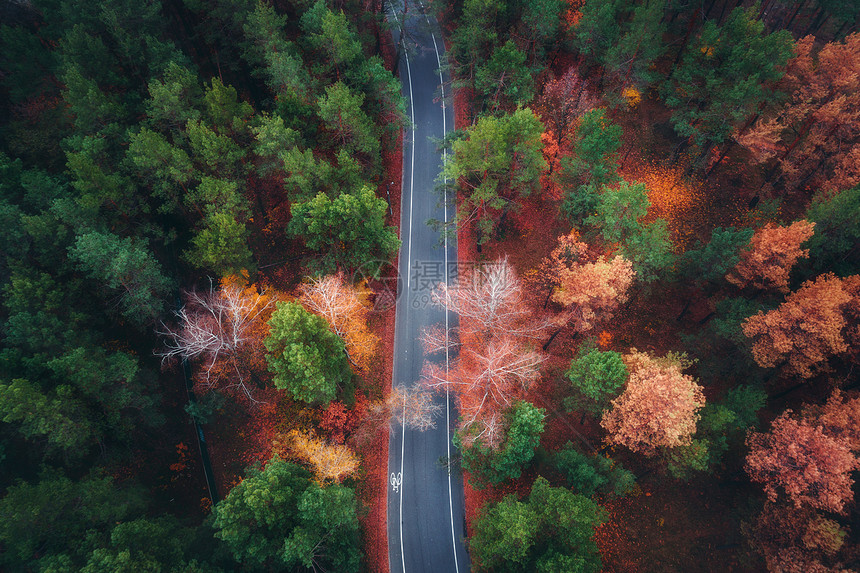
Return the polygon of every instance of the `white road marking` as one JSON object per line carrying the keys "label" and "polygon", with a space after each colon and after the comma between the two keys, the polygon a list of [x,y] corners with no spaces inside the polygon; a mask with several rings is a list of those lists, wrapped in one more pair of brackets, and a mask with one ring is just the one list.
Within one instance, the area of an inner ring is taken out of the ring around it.
{"label": "white road marking", "polygon": [[[410,168],[409,233],[407,247],[407,294],[411,286],[411,256],[414,184],[415,133],[416,129],[411,69],[408,52],[404,49],[409,87],[411,130],[412,134]],[[405,556],[403,544],[403,490],[402,486],[405,448],[405,425],[401,425],[401,454],[400,473],[391,475],[391,484],[395,493],[399,493],[399,527],[402,571],[405,573]],[[454,523],[450,463],[450,398],[449,391],[446,387],[446,450],[449,462],[448,471],[448,491],[453,553],[456,572],[459,573],[459,565],[457,557],[457,542]],[[446,108],[445,104],[444,81],[441,69],[441,61],[435,35],[431,32],[439,71],[443,128],[443,138],[447,136]],[[448,212],[447,178],[444,178],[444,220],[445,224],[444,245],[445,282],[448,286],[448,239],[447,234]],[[448,344],[449,313],[446,309],[445,316],[446,338],[446,374],[450,365]],[[447,150],[443,147],[443,165],[447,158]],[[392,7],[392,14],[400,26],[400,22]],[[430,24],[425,12],[425,20]],[[423,5],[419,0],[419,5],[424,9]]]}
{"label": "white road marking", "polygon": [[389,480],[395,494],[399,492],[398,491],[402,483],[402,472],[396,474],[392,472]]}
{"label": "white road marking", "polygon": [[[459,565],[457,557],[457,542],[454,521],[450,461],[451,452],[450,447],[451,443],[450,428],[450,402],[449,391],[446,385],[446,448],[448,460],[448,491],[453,553],[456,572],[459,573]],[[447,136],[446,113],[445,100],[444,81],[441,69],[441,61],[436,40],[435,34],[431,32],[439,71],[443,128],[443,139]],[[448,215],[447,177],[443,177],[444,191],[444,220],[445,224],[444,241],[445,278],[446,289],[448,285],[448,231],[447,227]],[[449,325],[449,313],[446,308],[445,315],[446,349],[445,353],[446,367],[446,375],[449,369],[449,343],[448,339]],[[447,148],[443,146],[443,170],[447,159]]]}
{"label": "white road marking", "polygon": [[[411,68],[407,50],[404,48],[403,52],[407,67],[407,73],[409,86],[411,130],[412,134],[410,168],[410,190],[409,213],[409,231],[407,253],[407,300],[410,292],[411,272],[411,257],[414,181],[415,135],[415,121],[413,91],[411,73]],[[403,539],[403,490],[402,485],[405,451],[405,424],[401,424],[401,450],[400,471],[398,475],[400,482],[394,491],[399,494],[399,540],[401,555],[401,572],[406,573],[405,560],[405,555]],[[401,25],[393,8],[392,13],[396,21]],[[402,30],[399,41],[403,42]]]}

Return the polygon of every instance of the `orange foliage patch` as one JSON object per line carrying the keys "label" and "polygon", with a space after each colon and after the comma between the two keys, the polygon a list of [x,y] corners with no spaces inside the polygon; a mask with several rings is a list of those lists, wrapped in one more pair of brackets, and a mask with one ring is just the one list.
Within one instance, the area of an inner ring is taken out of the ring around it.
{"label": "orange foliage patch", "polygon": [[683,168],[679,166],[671,167],[656,164],[634,163],[628,167],[620,169],[624,180],[643,182],[649,190],[648,197],[651,204],[648,215],[648,219],[661,218],[666,220],[674,244],[683,250],[693,242],[697,236],[700,220],[705,220],[706,215],[703,211],[707,203],[701,183],[687,179],[683,175]]}

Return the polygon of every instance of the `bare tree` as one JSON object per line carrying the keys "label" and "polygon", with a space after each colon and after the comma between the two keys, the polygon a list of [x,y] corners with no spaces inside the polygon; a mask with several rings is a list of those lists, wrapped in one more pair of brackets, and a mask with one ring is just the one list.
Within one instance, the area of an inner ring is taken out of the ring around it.
{"label": "bare tree", "polygon": [[157,333],[165,337],[165,347],[155,354],[166,360],[180,358],[184,360],[202,360],[204,373],[198,378],[209,388],[220,385],[226,390],[239,390],[242,395],[255,402],[247,383],[256,364],[253,355],[253,348],[260,337],[263,315],[274,306],[275,299],[264,292],[228,285],[218,291],[211,284],[209,290],[203,293],[192,291],[185,293],[187,304],[175,312],[178,324],[173,328],[162,323],[162,330]]}
{"label": "bare tree", "polygon": [[473,428],[477,431],[468,433],[470,439],[477,439],[491,447],[498,446],[502,437],[504,412],[517,400],[523,398],[531,384],[539,378],[541,366],[546,359],[545,355],[526,346],[522,341],[510,336],[493,337],[487,345],[466,346],[453,368],[448,369],[436,364],[426,364],[423,375],[423,381],[429,388],[447,388],[458,395],[460,403],[461,429]]}
{"label": "bare tree", "polygon": [[442,412],[442,405],[434,402],[432,394],[424,388],[420,386],[408,388],[401,386],[395,386],[385,400],[372,404],[368,410],[368,418],[376,428],[384,424],[390,424],[392,428],[397,425],[420,431],[435,428],[435,420]]}
{"label": "bare tree", "polygon": [[334,332],[344,340],[347,356],[352,363],[366,370],[380,340],[368,330],[366,320],[368,308],[362,301],[360,292],[354,287],[346,283],[342,273],[321,278],[311,278],[300,287],[300,301],[307,309],[325,318]]}
{"label": "bare tree", "polygon": [[524,299],[522,284],[514,269],[508,262],[506,257],[501,257],[494,263],[477,266],[462,276],[452,285],[440,284],[432,294],[432,301],[445,309],[456,312],[463,322],[460,326],[485,334],[504,334],[510,336],[532,338],[540,338],[548,324],[535,320]]}

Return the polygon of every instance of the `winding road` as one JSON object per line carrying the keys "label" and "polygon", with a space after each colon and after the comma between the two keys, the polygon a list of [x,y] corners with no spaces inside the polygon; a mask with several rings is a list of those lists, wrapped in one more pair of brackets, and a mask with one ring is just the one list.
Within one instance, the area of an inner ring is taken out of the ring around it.
{"label": "winding road", "polygon": [[[398,12],[388,14],[394,23],[394,41],[403,47],[398,66],[408,114],[412,123],[405,131],[402,198],[401,203],[401,246],[399,264],[401,294],[396,303],[393,385],[410,387],[417,384],[425,358],[419,341],[421,329],[439,323],[452,326],[457,316],[429,305],[430,292],[439,282],[449,280],[456,275],[457,259],[456,243],[446,241],[440,245],[440,234],[426,224],[428,218],[446,221],[454,215],[450,205],[440,205],[439,194],[434,190],[444,155],[430,138],[440,139],[454,126],[452,109],[444,102],[445,79],[439,69],[445,51],[438,25],[433,18],[425,15],[419,4],[409,3],[407,11],[399,1]],[[452,396],[436,395],[444,409],[436,428],[422,432],[400,428],[391,434],[389,455],[388,524],[390,573],[466,573],[471,569],[465,545],[463,487],[460,472],[449,472],[443,463],[452,453],[451,436],[457,420]]]}

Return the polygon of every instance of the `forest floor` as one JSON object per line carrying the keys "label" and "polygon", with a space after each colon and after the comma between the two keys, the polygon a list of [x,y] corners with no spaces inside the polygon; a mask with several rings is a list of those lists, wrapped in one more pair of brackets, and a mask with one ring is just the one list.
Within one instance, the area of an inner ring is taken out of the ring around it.
{"label": "forest floor", "polygon": [[[240,481],[248,466],[265,463],[274,452],[273,441],[293,428],[318,429],[321,411],[307,408],[272,390],[260,395],[261,403],[247,407],[228,402],[214,421],[205,427],[210,444],[210,453],[221,498]],[[389,430],[388,425],[353,434],[345,442],[354,448],[360,460],[359,473],[345,482],[355,487],[360,506],[359,519],[361,526],[366,570],[375,573],[389,572],[386,514]],[[303,254],[300,245],[287,239],[283,230],[289,217],[289,205],[272,181],[257,182],[254,190],[265,209],[267,219],[254,226],[252,237],[254,251],[265,268],[261,268],[258,279],[260,286],[291,296],[301,281],[301,268],[297,261]],[[374,310],[368,314],[369,330],[380,339],[380,344],[368,371],[357,382],[356,395],[357,399],[380,400],[390,391],[392,378],[395,306],[381,310]],[[377,195],[390,201],[386,224],[396,227],[399,235],[400,195],[402,172],[402,131],[394,140],[384,141],[383,170]],[[390,70],[393,65],[396,52],[389,34],[383,34],[382,55]],[[369,285],[377,296],[380,285],[390,288],[397,276],[391,276],[383,283]],[[367,404],[367,400],[358,403],[355,413]],[[397,269],[396,259],[390,268]]]}
{"label": "forest floor", "polygon": [[[665,469],[665,464],[620,449],[610,452],[639,477],[635,493],[615,500],[600,500],[609,513],[609,521],[596,532],[606,572],[635,572],[760,571],[764,565],[746,544],[740,531],[755,509],[748,506],[755,490],[744,478],[740,460],[729,460],[713,475],[701,475],[686,482],[673,478]],[[714,227],[747,226],[762,213],[749,209],[750,199],[756,195],[760,177],[738,153],[730,153],[707,180],[685,176],[684,164],[668,165],[674,145],[668,110],[654,101],[644,100],[639,108],[613,114],[612,119],[624,128],[620,173],[628,181],[640,181],[648,185],[651,204],[648,216],[665,218],[678,254],[700,241],[707,241]],[[472,229],[459,229],[459,251],[461,260],[492,260],[505,255],[521,276],[537,266],[555,246],[558,238],[572,229],[559,212],[559,192],[547,182],[543,193],[528,197],[501,230],[497,240],[485,245],[478,254]],[[602,347],[623,352],[631,348],[659,353],[684,350],[679,337],[684,325],[676,320],[691,292],[662,292],[659,297],[648,294],[655,289],[640,288],[614,317],[590,333]],[[541,441],[542,450],[553,452],[570,440],[581,449],[608,453],[598,421],[563,412],[561,401],[568,391],[563,374],[583,337],[577,339],[565,331],[549,345],[550,356],[543,379],[530,389],[529,400],[547,410],[547,425]],[[466,484],[467,523],[469,531],[479,508],[510,493],[526,496],[538,473],[550,477],[553,471],[537,464],[515,481],[499,487],[477,490]],[[693,300],[686,322],[695,321],[713,310],[708,300]],[[467,127],[465,119],[458,115],[457,128]],[[532,301],[538,309],[544,301]],[[705,388],[706,396],[717,389]]]}

